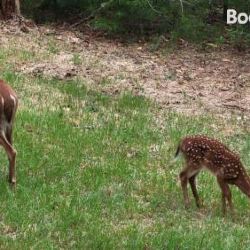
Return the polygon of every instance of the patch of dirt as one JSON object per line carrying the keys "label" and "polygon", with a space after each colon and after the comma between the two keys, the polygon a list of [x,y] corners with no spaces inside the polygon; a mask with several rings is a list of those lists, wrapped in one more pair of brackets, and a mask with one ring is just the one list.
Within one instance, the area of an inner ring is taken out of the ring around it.
{"label": "patch of dirt", "polygon": [[77,70],[76,68],[73,64],[73,56],[74,55],[62,52],[60,54],[56,55],[51,59],[47,61],[40,63],[35,62],[33,63],[22,65],[21,70],[23,73],[37,75],[42,75],[46,77],[52,78],[56,78],[60,80],[71,78],[77,75]]}
{"label": "patch of dirt", "polygon": [[[160,52],[156,53],[149,52],[147,44],[139,44],[126,45],[116,41],[111,41],[97,36],[91,32],[79,33],[62,29],[57,29],[42,27],[20,34],[20,30],[11,33],[4,27],[0,26],[0,32],[7,35],[1,37],[1,46],[18,36],[19,41],[28,42],[28,48],[36,48],[35,53],[46,53],[48,49],[48,39],[53,39],[60,49],[59,52],[45,59],[24,62],[22,65],[16,63],[16,69],[22,73],[31,74],[39,74],[49,77],[55,77],[62,79],[76,77],[83,79],[88,86],[110,94],[114,94],[126,91],[131,91],[135,94],[147,96],[161,105],[183,113],[192,114],[200,114],[208,111],[225,115],[229,115],[235,112],[246,117],[250,118],[250,54],[240,54],[228,49],[206,52],[201,52],[190,46],[180,49],[166,55]],[[38,39],[42,42],[38,47],[35,41]]]}

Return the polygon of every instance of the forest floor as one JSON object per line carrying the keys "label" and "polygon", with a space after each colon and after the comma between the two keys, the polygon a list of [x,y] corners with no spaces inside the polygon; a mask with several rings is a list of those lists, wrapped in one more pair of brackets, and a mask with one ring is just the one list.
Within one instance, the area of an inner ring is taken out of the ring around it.
{"label": "forest floor", "polygon": [[[15,70],[19,72],[61,79],[81,78],[86,84],[109,94],[116,94],[126,91],[130,91],[134,94],[149,97],[161,105],[186,114],[203,114],[209,112],[226,115],[234,113],[250,117],[250,54],[236,51],[231,49],[207,48],[203,50],[190,45],[181,46],[172,49],[171,45],[164,45],[164,49],[153,52],[149,51],[153,45],[142,43],[125,44],[117,40],[109,40],[88,30],[84,33],[75,32],[62,28],[42,27],[30,30],[28,34],[17,29],[5,26],[1,28],[0,46],[10,46],[14,43],[17,47],[22,48],[24,54],[28,54],[22,60],[15,64]],[[52,53],[48,56],[47,49]],[[32,53],[37,56],[32,57]]]}

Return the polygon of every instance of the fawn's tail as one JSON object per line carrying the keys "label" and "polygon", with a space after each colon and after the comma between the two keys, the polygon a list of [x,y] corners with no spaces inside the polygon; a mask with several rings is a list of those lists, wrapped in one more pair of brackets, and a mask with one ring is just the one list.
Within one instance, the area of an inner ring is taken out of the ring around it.
{"label": "fawn's tail", "polygon": [[175,154],[175,157],[170,161],[168,165],[169,167],[173,167],[173,166],[176,162],[178,159],[178,158],[180,151],[180,145],[178,145],[177,150]]}
{"label": "fawn's tail", "polygon": [[180,152],[180,145],[178,145],[175,155],[175,158],[177,158]]}

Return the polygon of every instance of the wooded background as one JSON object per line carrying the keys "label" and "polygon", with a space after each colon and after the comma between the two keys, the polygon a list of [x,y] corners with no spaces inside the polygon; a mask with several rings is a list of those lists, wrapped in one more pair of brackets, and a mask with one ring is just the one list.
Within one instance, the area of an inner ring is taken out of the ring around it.
{"label": "wooded background", "polygon": [[[128,37],[152,37],[152,35],[164,35],[166,39],[175,41],[180,38],[189,41],[202,42],[225,43],[242,44],[244,47],[250,40],[250,25],[226,25],[226,12],[227,8],[233,8],[240,12],[250,13],[250,0],[211,0],[207,1],[201,0],[111,0],[107,1],[99,0],[94,1],[86,0],[39,0],[35,1],[29,0],[21,0],[21,11],[24,16],[33,19],[36,23],[53,22],[67,22],[75,27],[86,24],[94,29],[103,31],[108,34],[119,34]],[[12,14],[19,14],[19,0],[0,0],[1,17],[6,19],[13,16]]]}

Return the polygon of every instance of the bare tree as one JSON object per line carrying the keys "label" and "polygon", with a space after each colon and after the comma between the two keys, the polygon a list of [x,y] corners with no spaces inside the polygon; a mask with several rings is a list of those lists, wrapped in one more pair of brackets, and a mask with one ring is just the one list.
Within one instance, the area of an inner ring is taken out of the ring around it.
{"label": "bare tree", "polygon": [[0,18],[4,19],[8,19],[13,17],[14,16],[20,15],[20,0],[0,0]]}

